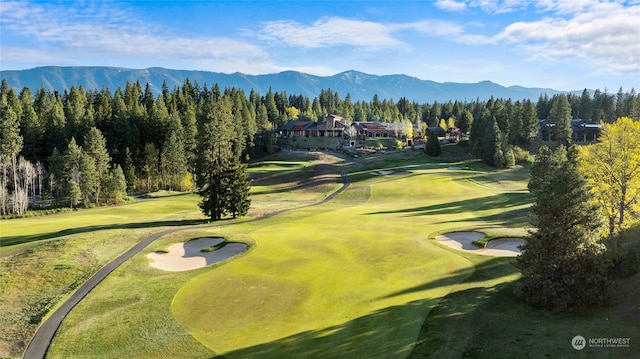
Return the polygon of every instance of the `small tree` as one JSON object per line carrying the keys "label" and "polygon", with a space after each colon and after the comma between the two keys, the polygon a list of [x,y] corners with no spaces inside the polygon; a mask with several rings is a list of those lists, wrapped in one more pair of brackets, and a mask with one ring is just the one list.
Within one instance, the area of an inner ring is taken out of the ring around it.
{"label": "small tree", "polygon": [[573,147],[567,152],[562,145],[554,152],[543,146],[531,168],[529,188],[535,199],[532,209],[531,225],[535,228],[523,248],[523,253],[517,260],[517,266],[522,272],[522,278],[515,291],[530,304],[537,307],[560,310],[576,310],[603,303],[607,297],[608,263],[605,257],[605,247],[600,241],[599,233],[603,222],[598,208],[591,204],[590,192],[586,181],[577,171],[577,150]]}
{"label": "small tree", "polygon": [[68,179],[66,188],[65,192],[66,192],[70,207],[72,209],[77,206],[80,202],[82,197],[82,194],[79,186],[74,180],[70,179]]}
{"label": "small tree", "polygon": [[442,149],[438,138],[436,133],[434,132],[430,132],[425,147],[425,151],[428,156],[434,157],[438,157],[441,153]]}
{"label": "small tree", "polygon": [[134,191],[136,186],[137,178],[131,152],[128,146],[125,149],[124,155],[123,172],[125,176],[127,184],[127,189],[130,191]]}
{"label": "small tree", "polygon": [[107,179],[105,182],[104,195],[106,203],[111,204],[119,204],[123,202],[123,199],[126,194],[127,183],[125,175],[122,169],[118,164],[115,167],[109,170]]}
{"label": "small tree", "polygon": [[144,158],[142,168],[142,173],[146,180],[146,186],[147,192],[151,192],[154,189],[156,180],[158,173],[158,160],[159,152],[153,143],[146,143],[144,147]]}

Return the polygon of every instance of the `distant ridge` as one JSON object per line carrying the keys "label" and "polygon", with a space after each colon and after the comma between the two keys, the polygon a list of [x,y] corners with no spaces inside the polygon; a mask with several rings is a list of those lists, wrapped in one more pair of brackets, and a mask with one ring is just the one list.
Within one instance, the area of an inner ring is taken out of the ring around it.
{"label": "distant ridge", "polygon": [[[164,80],[171,91],[176,86],[181,86],[187,77],[192,84],[196,82],[201,86],[206,85],[210,88],[217,83],[221,88],[234,87],[242,89],[247,93],[252,89],[263,95],[271,88],[278,93],[284,91],[289,95],[301,94],[311,98],[319,96],[321,90],[331,89],[343,98],[349,93],[353,101],[371,101],[376,93],[381,100],[390,99],[396,101],[402,97],[421,103],[454,101],[469,102],[477,99],[485,101],[492,97],[499,98],[510,98],[514,100],[529,99],[536,101],[541,94],[553,95],[564,92],[546,88],[530,88],[518,86],[505,87],[490,81],[484,81],[476,83],[458,83],[450,82],[440,83],[404,75],[372,75],[352,70],[325,77],[290,71],[281,72],[276,74],[250,75],[239,73],[228,74],[205,71],[175,70],[156,67],[144,69],[133,69],[114,67],[69,67],[47,66],[24,70],[10,70],[0,71],[1,78],[7,80],[10,86],[19,91],[26,86],[34,92],[42,86],[47,90],[56,90],[63,92],[74,86],[82,86],[86,89],[101,89],[105,87],[112,91],[119,87],[124,88],[127,81],[134,82],[139,81],[144,88],[148,82],[155,93],[160,93]],[[581,94],[582,90],[571,92]]]}

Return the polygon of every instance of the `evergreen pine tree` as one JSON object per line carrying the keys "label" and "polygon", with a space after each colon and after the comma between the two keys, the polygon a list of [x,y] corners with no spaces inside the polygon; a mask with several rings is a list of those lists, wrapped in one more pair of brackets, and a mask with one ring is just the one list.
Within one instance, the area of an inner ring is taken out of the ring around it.
{"label": "evergreen pine tree", "polygon": [[572,138],[571,117],[571,107],[566,95],[561,94],[554,96],[548,118],[549,122],[555,125],[553,131],[555,134],[555,139],[561,143],[565,144],[569,144]]}
{"label": "evergreen pine tree", "polygon": [[137,178],[131,152],[128,146],[125,149],[124,155],[123,172],[125,176],[128,191],[133,191],[136,186]]}
{"label": "evergreen pine tree", "polygon": [[522,248],[523,252],[517,260],[517,266],[522,272],[522,279],[518,284],[516,292],[530,304],[537,307],[560,310],[578,310],[603,303],[607,296],[607,262],[604,255],[605,249],[599,238],[600,228],[603,223],[598,208],[592,205],[587,183],[577,170],[577,149],[572,148],[568,151],[561,145],[556,151],[552,152],[547,148],[542,147],[531,170],[529,188],[535,199],[531,222],[534,228],[527,242]]}
{"label": "evergreen pine tree", "polygon": [[124,172],[120,166],[116,164],[116,166],[108,171],[107,177],[104,184],[104,192],[105,202],[109,204],[120,204],[126,194],[127,183]]}
{"label": "evergreen pine tree", "polygon": [[228,211],[227,212],[232,215],[233,218],[246,215],[250,207],[251,202],[250,195],[250,182],[246,174],[246,164],[241,163],[235,158],[231,163],[226,180],[227,181],[227,192],[226,199]]}
{"label": "evergreen pine tree", "polygon": [[182,180],[187,173],[188,166],[187,159],[185,155],[184,145],[180,134],[176,131],[172,130],[164,144],[161,155],[161,166],[163,181],[165,185],[171,190],[176,189],[180,190]]}
{"label": "evergreen pine tree", "polygon": [[[0,163],[11,162],[13,185],[13,204],[14,202],[13,213],[22,214],[21,210],[17,205],[18,201],[17,166],[17,158],[23,146],[23,139],[20,132],[18,117],[12,106],[7,102],[7,95],[4,90],[0,94]],[[5,170],[0,173],[0,182],[4,190],[7,183]],[[2,83],[3,89],[8,86],[5,79]]]}
{"label": "evergreen pine tree", "polygon": [[439,140],[436,133],[435,132],[431,132],[428,137],[427,140],[425,147],[425,151],[427,155],[432,157],[436,157],[440,156],[442,150],[441,147]]}
{"label": "evergreen pine tree", "polygon": [[231,100],[227,97],[212,96],[208,98],[202,106],[199,114],[198,147],[196,162],[197,183],[202,200],[200,206],[204,214],[208,216],[213,220],[220,220],[225,214],[240,215],[246,214],[248,203],[244,202],[248,199],[249,192],[241,190],[245,187],[246,178],[242,177],[245,170],[245,166],[238,166],[238,155],[234,150],[234,144],[240,142],[236,136],[243,136],[234,130]]}
{"label": "evergreen pine tree", "polygon": [[95,127],[91,127],[84,139],[84,144],[83,149],[89,160],[93,162],[93,166],[95,169],[95,174],[96,178],[93,184],[92,193],[94,202],[99,204],[101,190],[108,178],[108,174],[110,157],[106,148],[106,140],[100,131]]}

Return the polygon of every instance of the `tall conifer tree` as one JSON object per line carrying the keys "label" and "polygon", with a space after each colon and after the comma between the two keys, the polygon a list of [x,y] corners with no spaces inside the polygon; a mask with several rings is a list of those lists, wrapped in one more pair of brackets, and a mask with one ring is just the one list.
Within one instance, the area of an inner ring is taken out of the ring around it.
{"label": "tall conifer tree", "polygon": [[563,145],[553,152],[543,145],[531,168],[529,188],[535,199],[532,209],[531,225],[535,228],[524,247],[522,255],[517,259],[517,266],[522,272],[522,279],[515,291],[533,306],[561,310],[577,310],[594,305],[602,304],[607,296],[607,275],[608,265],[604,255],[605,247],[600,241],[599,232],[603,223],[598,208],[592,205],[586,180],[579,173],[577,167],[577,149],[571,147],[568,152]]}
{"label": "tall conifer tree", "polygon": [[[234,130],[233,122],[232,103],[229,97],[221,97],[215,89],[210,93],[206,93],[206,99],[199,112],[198,148],[196,162],[197,183],[202,200],[200,206],[204,214],[214,220],[219,220],[226,214],[238,215],[245,211],[234,208],[234,206],[242,206],[243,199],[234,197],[241,192],[230,195],[231,188],[237,185],[243,187],[239,182],[240,177],[237,171],[244,173],[244,167],[238,168],[238,154],[233,151],[239,141],[236,136],[243,134],[237,134]],[[245,191],[246,197],[248,199],[248,191]]]}

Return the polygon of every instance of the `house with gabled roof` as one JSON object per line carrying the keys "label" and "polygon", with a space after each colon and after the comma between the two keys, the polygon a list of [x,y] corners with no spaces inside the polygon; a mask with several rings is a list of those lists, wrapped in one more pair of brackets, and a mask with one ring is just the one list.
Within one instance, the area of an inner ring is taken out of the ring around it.
{"label": "house with gabled roof", "polygon": [[277,130],[277,135],[280,137],[316,137],[318,132],[317,131],[317,123],[313,121],[302,121],[292,120],[283,125],[282,127]]}
{"label": "house with gabled roof", "polygon": [[397,130],[395,127],[391,126],[392,124],[376,121],[357,121],[352,124],[354,128],[357,136],[362,139],[369,138],[376,138],[395,137]]}
{"label": "house with gabled roof", "polygon": [[426,131],[426,135],[428,136],[433,133],[434,134],[439,138],[445,138],[447,133],[447,131],[441,127],[439,126],[431,126],[433,127],[428,127]]}
{"label": "house with gabled roof", "polygon": [[571,119],[572,135],[572,140],[575,142],[596,142],[599,135],[602,129],[602,124],[590,123],[585,121],[581,119]]}
{"label": "house with gabled roof", "polygon": [[[595,142],[600,134],[602,127],[602,125],[596,123],[588,122],[582,119],[571,119],[570,121],[572,133],[572,141],[577,142]],[[557,125],[545,119],[542,119],[538,121],[539,127],[538,139],[549,141],[554,140],[554,133],[553,128]]]}
{"label": "house with gabled roof", "polygon": [[323,137],[342,137],[345,131],[348,127],[346,120],[342,117],[334,114],[329,114],[323,118],[321,122],[317,126],[317,130],[318,136]]}
{"label": "house with gabled roof", "polygon": [[277,130],[277,136],[282,137],[342,137],[344,132],[348,127],[346,120],[342,117],[337,115],[327,115],[318,123],[311,121],[305,121],[293,120],[288,122]]}

